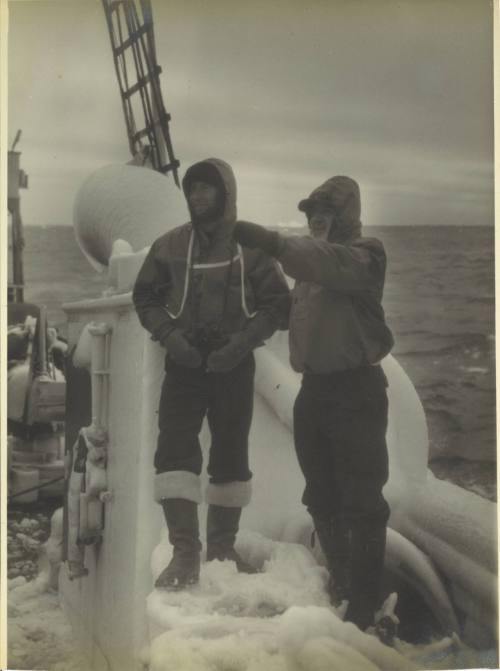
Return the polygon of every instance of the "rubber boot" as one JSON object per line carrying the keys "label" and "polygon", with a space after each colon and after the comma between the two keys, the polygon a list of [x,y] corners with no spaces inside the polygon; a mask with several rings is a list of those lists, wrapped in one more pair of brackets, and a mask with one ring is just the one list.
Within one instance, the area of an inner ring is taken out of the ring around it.
{"label": "rubber boot", "polygon": [[222,561],[227,560],[235,562],[238,572],[247,573],[258,573],[256,569],[242,559],[240,555],[235,551],[234,545],[239,527],[239,522],[241,514],[241,507],[227,507],[210,504],[208,507],[207,518],[207,561],[211,561],[216,559]]}
{"label": "rubber boot", "polygon": [[374,624],[374,615],[380,604],[382,579],[383,575],[386,539],[386,526],[364,520],[352,523],[352,561],[351,584],[351,596],[345,619],[354,623],[363,631]]}
{"label": "rubber boot", "polygon": [[338,607],[346,600],[350,599],[351,577],[351,547],[350,530],[344,519],[340,517],[326,518],[313,517],[314,524],[316,533],[326,560],[329,573],[329,578],[327,589],[331,603],[334,607]]}
{"label": "rubber boot", "polygon": [[169,591],[175,591],[183,589],[187,586],[195,584],[199,581],[201,544],[199,538],[198,512],[196,503],[187,499],[174,498],[161,501],[168,529],[169,541],[173,547],[173,555],[171,561],[156,580],[155,587],[165,589]]}

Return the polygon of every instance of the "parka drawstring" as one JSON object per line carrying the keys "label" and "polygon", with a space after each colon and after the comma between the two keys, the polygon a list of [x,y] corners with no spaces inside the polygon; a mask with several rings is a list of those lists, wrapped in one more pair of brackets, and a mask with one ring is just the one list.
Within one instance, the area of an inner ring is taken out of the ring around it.
{"label": "parka drawstring", "polygon": [[[193,270],[215,268],[228,264],[228,271],[226,276],[224,294],[222,315],[218,321],[218,325],[220,326],[226,313],[229,294],[229,290],[233,267],[235,261],[240,261],[240,272],[241,280],[240,284],[241,292],[241,306],[246,318],[251,319],[256,315],[256,311],[250,312],[247,305],[246,298],[245,272],[244,257],[243,250],[239,244],[236,245],[236,255],[234,252],[234,242],[231,241],[230,260],[216,263],[204,263],[192,264],[192,253],[195,235],[193,229],[190,236],[186,260],[186,269],[183,293],[179,310],[175,313],[171,312],[166,305],[164,309],[172,319],[177,319],[181,316],[185,306],[192,280],[192,276]],[[193,325],[195,329],[197,325],[197,315],[193,314]],[[192,310],[194,309],[194,305],[192,305]]]}

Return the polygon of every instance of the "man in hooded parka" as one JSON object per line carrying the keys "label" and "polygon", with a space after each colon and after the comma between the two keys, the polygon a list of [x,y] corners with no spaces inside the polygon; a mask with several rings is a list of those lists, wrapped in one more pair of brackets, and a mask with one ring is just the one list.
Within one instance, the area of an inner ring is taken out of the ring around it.
{"label": "man in hooded parka", "polygon": [[279,260],[286,274],[295,279],[289,327],[290,360],[293,368],[302,373],[302,385],[294,406],[294,437],[297,456],[306,481],[303,501],[311,515],[330,573],[329,591],[332,603],[337,606],[348,599],[346,618],[364,630],[372,624],[379,602],[389,507],[381,491],[388,478],[388,458],[385,438],[388,418],[387,381],[379,362],[392,349],[393,339],[386,322],[381,304],[387,258],[381,241],[361,236],[359,187],[355,181],[346,176],[337,176],[327,180],[299,203],[299,209],[306,214],[311,236],[284,236],[254,224],[242,222],[235,227],[235,239],[245,247],[262,249]]}
{"label": "man in hooded parka", "polygon": [[252,476],[248,458],[248,437],[252,415],[255,364],[252,351],[279,328],[287,328],[289,309],[289,288],[277,262],[259,250],[242,250],[232,237],[236,216],[236,183],[231,167],[221,159],[208,159],[192,165],[185,174],[182,185],[192,220],[168,232],[153,243],[136,280],[132,297],[141,323],[166,349],[165,372],[159,407],[159,434],[154,463],[156,471],[154,486],[155,499],[162,505],[173,550],[172,560],[156,581],[156,586],[172,590],[198,582],[200,566],[200,544],[197,507],[201,500],[200,476],[202,465],[202,455],[198,435],[206,415],[212,437],[207,471],[210,476],[205,498],[208,503],[207,530],[207,559],[234,560],[239,571],[254,572],[233,549],[242,507],[250,502]]}

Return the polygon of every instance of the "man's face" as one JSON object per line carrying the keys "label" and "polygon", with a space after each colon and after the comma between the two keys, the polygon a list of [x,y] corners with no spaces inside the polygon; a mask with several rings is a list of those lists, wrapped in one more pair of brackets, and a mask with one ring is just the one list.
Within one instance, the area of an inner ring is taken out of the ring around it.
{"label": "man's face", "polygon": [[209,217],[211,214],[216,212],[218,191],[216,186],[200,181],[195,181],[191,184],[188,196],[189,207],[194,215],[202,220]]}
{"label": "man's face", "polygon": [[308,223],[312,237],[323,240],[327,240],[332,227],[334,225],[335,215],[331,208],[319,205],[316,205],[309,217]]}

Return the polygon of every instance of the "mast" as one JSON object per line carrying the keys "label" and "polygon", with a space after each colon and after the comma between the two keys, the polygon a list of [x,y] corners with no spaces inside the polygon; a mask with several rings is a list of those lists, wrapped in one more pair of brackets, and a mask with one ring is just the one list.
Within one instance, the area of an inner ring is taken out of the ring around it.
{"label": "mast", "polygon": [[159,76],[162,71],[157,62],[153,26],[151,0],[102,0],[110,37],[114,63],[120,91],[130,150],[135,162],[142,165],[149,162],[154,169],[164,174],[172,172],[175,183],[180,186],[178,174],[179,162],[175,157],[169,131],[170,114],[165,109],[161,93]]}
{"label": "mast", "polygon": [[24,243],[23,228],[20,209],[20,200],[19,189],[28,187],[28,176],[20,167],[20,152],[14,150],[21,136],[21,130],[18,130],[11,149],[8,153],[8,210],[11,216],[11,221],[9,227],[9,250],[12,254],[9,265],[12,269],[12,276],[9,272],[8,285],[8,302],[22,303],[24,299],[24,286],[23,253]]}

